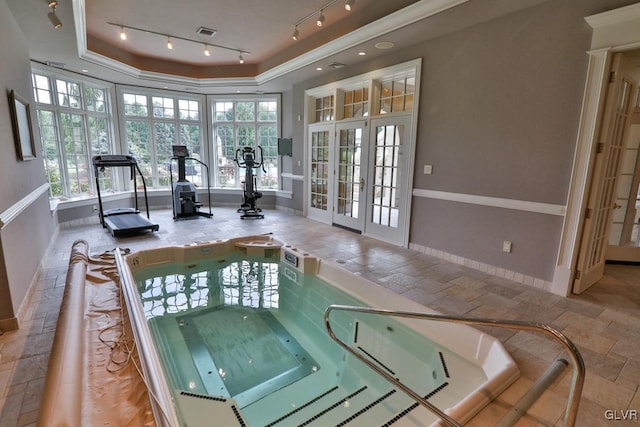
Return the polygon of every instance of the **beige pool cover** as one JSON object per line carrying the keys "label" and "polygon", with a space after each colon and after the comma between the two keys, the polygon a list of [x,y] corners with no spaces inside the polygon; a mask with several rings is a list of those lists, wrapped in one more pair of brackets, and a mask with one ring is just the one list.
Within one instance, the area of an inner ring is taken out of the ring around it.
{"label": "beige pool cover", "polygon": [[72,247],[64,294],[48,368],[43,399],[37,427],[72,426],[111,426],[116,427],[155,426],[147,389],[139,372],[140,367],[129,322],[119,288],[119,280],[113,253],[104,253],[98,256],[89,256],[89,247],[87,241],[77,240]]}

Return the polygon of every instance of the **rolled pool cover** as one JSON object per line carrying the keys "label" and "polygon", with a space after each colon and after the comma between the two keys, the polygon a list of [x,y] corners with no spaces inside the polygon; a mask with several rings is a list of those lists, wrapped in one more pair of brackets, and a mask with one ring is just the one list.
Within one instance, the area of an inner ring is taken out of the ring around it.
{"label": "rolled pool cover", "polygon": [[42,402],[37,424],[38,427],[54,427],[71,426],[76,427],[81,425],[82,407],[82,396],[84,372],[84,315],[85,279],[87,268],[89,244],[83,240],[76,240],[72,246],[62,302],[56,328],[55,336],[49,360]]}

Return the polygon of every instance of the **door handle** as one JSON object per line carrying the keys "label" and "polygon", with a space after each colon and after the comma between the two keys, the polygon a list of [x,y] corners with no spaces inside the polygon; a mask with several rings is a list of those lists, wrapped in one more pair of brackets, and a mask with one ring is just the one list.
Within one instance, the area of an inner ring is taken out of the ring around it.
{"label": "door handle", "polygon": [[365,186],[365,182],[364,178],[361,178],[360,181],[360,191],[364,191]]}
{"label": "door handle", "polygon": [[614,209],[619,209],[623,206],[616,203],[614,203],[613,208]]}

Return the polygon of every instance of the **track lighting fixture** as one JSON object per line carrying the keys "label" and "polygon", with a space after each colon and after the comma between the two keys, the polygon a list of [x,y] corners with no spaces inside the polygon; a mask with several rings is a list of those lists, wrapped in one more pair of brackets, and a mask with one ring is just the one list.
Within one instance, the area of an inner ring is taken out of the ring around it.
{"label": "track lighting fixture", "polygon": [[299,26],[308,21],[315,18],[315,22],[318,27],[323,27],[325,22],[325,17],[324,12],[329,8],[339,2],[344,5],[345,10],[350,11],[352,10],[356,0],[330,0],[319,8],[300,19],[294,24],[294,30],[292,38],[297,41],[299,38]]}
{"label": "track lighting fixture", "polygon": [[52,24],[55,30],[56,29],[61,28],[63,25],[59,18],[58,18],[56,14],[56,10],[57,2],[52,2],[50,3],[55,3],[55,5],[51,7],[51,12],[48,13],[48,18]]}
{"label": "track lighting fixture", "polygon": [[[239,57],[238,58],[241,64],[244,63],[244,55],[250,54],[250,52],[244,50],[240,50],[234,47],[230,47],[211,43],[206,43],[202,41],[187,38],[158,32],[151,30],[130,26],[119,23],[107,22],[108,24],[119,28],[119,38],[124,41],[128,39],[127,31],[136,31],[154,35],[166,38],[166,43],[167,49],[172,50],[174,49],[174,45],[173,41],[174,39],[197,44],[203,46],[203,54],[208,57],[212,56],[211,48],[222,49],[238,53]],[[209,29],[212,35],[216,32]]]}

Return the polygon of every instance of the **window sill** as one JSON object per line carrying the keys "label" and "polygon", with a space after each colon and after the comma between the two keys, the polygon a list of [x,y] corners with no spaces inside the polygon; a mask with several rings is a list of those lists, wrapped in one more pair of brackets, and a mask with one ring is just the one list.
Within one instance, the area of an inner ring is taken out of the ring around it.
{"label": "window sill", "polygon": [[[97,204],[97,195],[89,196],[63,200],[57,199],[50,199],[50,207],[53,215],[55,211]],[[133,197],[133,191],[121,192],[102,194],[102,202],[125,199]],[[211,188],[211,195],[223,194],[242,195],[242,189],[234,188]],[[265,195],[273,195],[279,197],[292,198],[292,193],[273,189],[259,190]],[[171,189],[148,189],[147,193],[149,197],[166,196],[171,196]],[[197,187],[198,194],[207,194],[207,187]],[[139,190],[138,197],[144,197],[144,193]]]}

